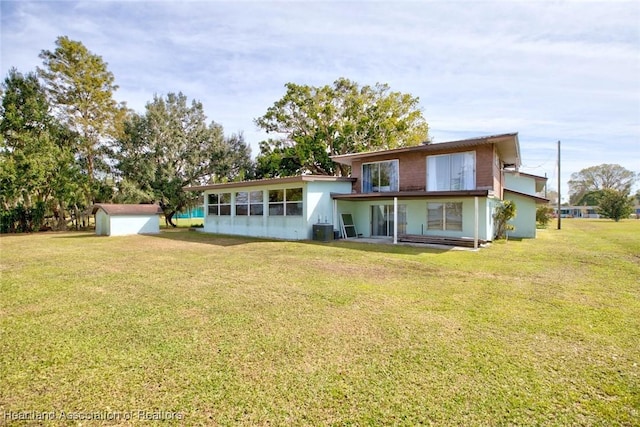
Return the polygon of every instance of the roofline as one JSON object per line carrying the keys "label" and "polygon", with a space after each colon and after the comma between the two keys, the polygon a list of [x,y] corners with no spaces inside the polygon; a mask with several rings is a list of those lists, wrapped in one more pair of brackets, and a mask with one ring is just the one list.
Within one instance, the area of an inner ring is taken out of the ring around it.
{"label": "roofline", "polygon": [[[164,213],[158,204],[120,204],[96,203],[88,208],[84,213],[95,215],[98,210],[102,210],[107,214],[111,216],[138,215],[158,215]],[[151,210],[155,207],[155,213]]]}
{"label": "roofline", "polygon": [[331,193],[331,198],[338,200],[367,200],[396,198],[403,199],[414,199],[437,198],[464,197],[485,197],[490,196],[489,190],[464,190],[460,191],[413,191],[391,192],[365,193]]}
{"label": "roofline", "polygon": [[387,150],[363,152],[329,156],[335,162],[351,166],[353,159],[365,157],[375,157],[415,151],[424,151],[428,152],[435,151],[443,151],[454,148],[467,147],[496,143],[505,138],[514,138],[516,147],[517,166],[519,166],[521,157],[518,136],[518,132],[513,133],[507,133],[467,139],[451,141],[440,143],[433,143],[429,144],[425,143],[417,146],[405,147]]}
{"label": "roofline", "polygon": [[197,186],[187,186],[183,187],[183,190],[188,191],[203,191],[221,189],[239,188],[266,185],[271,185],[308,182],[355,182],[357,178],[332,176],[326,175],[300,175],[298,176],[286,177],[244,181],[212,184]]}
{"label": "roofline", "polygon": [[506,173],[524,175],[522,176],[530,177],[536,180],[537,181],[542,181],[546,182],[548,179],[548,177],[544,177],[523,172],[514,170],[506,170],[505,168],[504,172]]}
{"label": "roofline", "polygon": [[503,192],[507,192],[521,196],[529,198],[534,199],[536,203],[540,203],[544,204],[545,203],[549,203],[550,200],[548,199],[533,195],[513,190],[506,188],[504,188]]}

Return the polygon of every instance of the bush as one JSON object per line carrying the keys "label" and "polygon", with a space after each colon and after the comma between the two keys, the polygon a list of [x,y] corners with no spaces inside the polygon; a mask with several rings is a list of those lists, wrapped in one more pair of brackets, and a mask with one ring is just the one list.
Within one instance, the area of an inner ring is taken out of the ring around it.
{"label": "bush", "polygon": [[507,199],[497,206],[494,215],[495,224],[496,228],[496,232],[494,238],[497,239],[506,238],[506,232],[515,229],[513,225],[507,223],[512,219],[516,217],[516,206],[514,202]]}
{"label": "bush", "polygon": [[536,221],[539,227],[546,228],[550,221],[551,221],[554,210],[551,206],[547,205],[538,205],[536,212]]}
{"label": "bush", "polygon": [[607,189],[602,191],[597,209],[598,214],[604,217],[612,219],[617,222],[621,219],[630,217],[633,212],[633,198],[620,191],[609,189]]}

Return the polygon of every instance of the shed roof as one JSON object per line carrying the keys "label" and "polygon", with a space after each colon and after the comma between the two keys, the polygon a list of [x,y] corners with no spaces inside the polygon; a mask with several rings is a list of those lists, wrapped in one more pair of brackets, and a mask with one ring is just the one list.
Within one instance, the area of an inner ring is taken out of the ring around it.
{"label": "shed roof", "polygon": [[163,213],[161,209],[157,204],[104,204],[101,203],[93,205],[91,212],[94,215],[100,208],[109,215],[155,215]]}

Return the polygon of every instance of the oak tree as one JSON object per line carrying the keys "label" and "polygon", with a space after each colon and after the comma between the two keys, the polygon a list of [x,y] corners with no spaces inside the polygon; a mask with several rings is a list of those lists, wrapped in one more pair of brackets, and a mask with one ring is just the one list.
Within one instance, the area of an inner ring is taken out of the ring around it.
{"label": "oak tree", "polygon": [[568,181],[569,186],[570,204],[574,205],[593,204],[599,196],[599,192],[610,189],[629,194],[632,186],[638,177],[635,173],[617,164],[603,164],[601,165],[589,167],[571,175],[571,179]]}
{"label": "oak tree", "polygon": [[329,156],[357,152],[380,150],[415,145],[428,140],[428,125],[419,108],[419,99],[410,95],[392,91],[388,85],[379,83],[373,86],[363,86],[344,78],[335,81],[332,86],[317,87],[287,83],[285,95],[271,106],[263,116],[255,119],[255,123],[268,133],[275,134],[275,138],[261,142],[261,153],[258,158],[259,175],[270,176],[307,173],[333,175],[348,175],[348,167],[333,162]]}
{"label": "oak tree", "polygon": [[146,106],[144,114],[131,114],[125,123],[122,136],[116,142],[116,155],[119,178],[117,200],[123,202],[152,202],[159,203],[169,224],[173,226],[172,217],[181,210],[194,204],[199,195],[184,191],[182,187],[245,178],[251,171],[250,150],[241,133],[225,138],[222,126],[212,121],[208,123],[201,103],[194,100],[189,104],[185,95],[170,93],[165,97],[156,96]]}

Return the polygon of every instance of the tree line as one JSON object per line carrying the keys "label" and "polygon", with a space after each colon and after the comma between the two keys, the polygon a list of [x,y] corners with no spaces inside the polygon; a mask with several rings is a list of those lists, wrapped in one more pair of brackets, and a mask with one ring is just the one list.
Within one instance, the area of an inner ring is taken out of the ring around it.
{"label": "tree line", "polygon": [[255,178],[281,177],[307,173],[347,175],[347,170],[331,161],[330,155],[414,145],[428,140],[428,125],[422,114],[417,97],[393,91],[386,85],[363,86],[342,77],[330,85],[316,87],[287,83],[285,95],[253,123],[274,137],[259,143],[260,152],[254,161],[242,132],[226,136],[222,125],[206,117],[202,103],[175,92],[154,96],[140,114],[115,101],[115,77],[102,57],[93,53],[81,42],[62,36],[55,41],[55,49],[41,51],[42,66],[25,74],[12,67],[1,85],[0,128],[0,232],[33,231],[45,226],[62,230],[73,224],[78,228],[87,224],[84,212],[93,203],[158,203],[170,225],[176,213],[197,203],[199,195],[183,191],[183,187]]}

